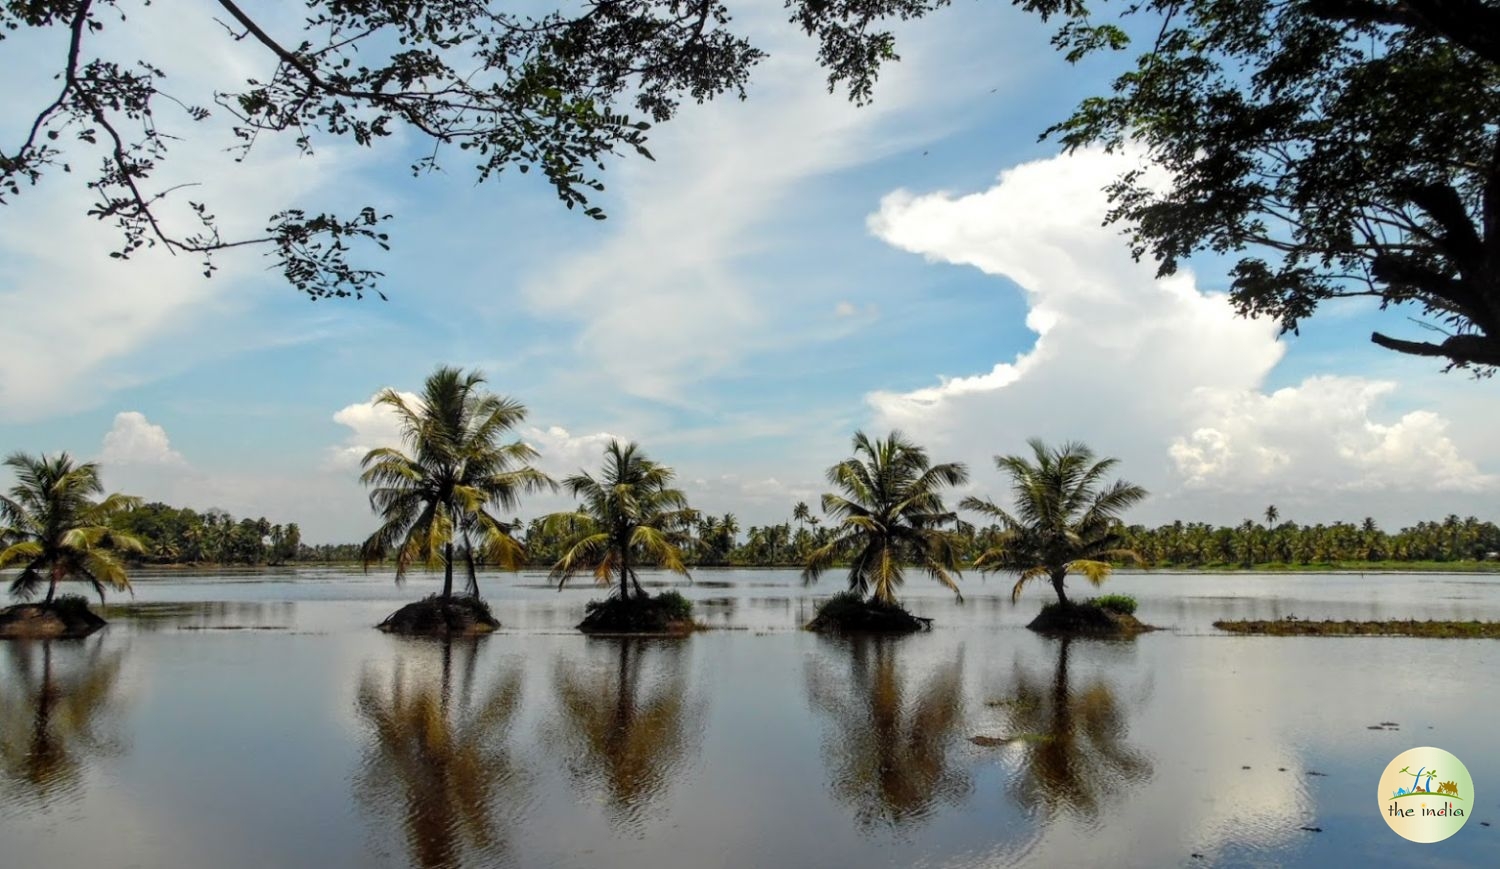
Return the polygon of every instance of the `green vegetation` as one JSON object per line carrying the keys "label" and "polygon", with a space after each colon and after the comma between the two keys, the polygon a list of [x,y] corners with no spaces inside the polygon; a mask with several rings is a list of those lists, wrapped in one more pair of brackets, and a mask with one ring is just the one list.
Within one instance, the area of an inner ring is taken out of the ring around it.
{"label": "green vegetation", "polygon": [[515,509],[521,494],[554,485],[551,480],[528,464],[538,454],[521,440],[502,445],[496,441],[525,418],[524,406],[482,390],[484,378],[478,371],[465,375],[457,368],[441,367],[427,378],[420,398],[412,404],[394,390],[384,390],[375,402],[394,411],[401,423],[403,439],[411,454],[389,447],[373,449],[363,459],[361,481],[373,487],[369,502],[384,522],[365,542],[363,552],[366,565],[394,554],[396,582],[400,583],[413,563],[444,567],[443,601],[452,597],[455,542],[466,567],[468,596],[477,598],[476,551],[493,564],[512,569],[524,562],[524,546],[511,535],[512,527],[489,512],[493,506]]}
{"label": "green vegetation", "polygon": [[1296,636],[1397,636],[1439,638],[1483,638],[1500,639],[1500,622],[1412,620],[1364,621],[1308,621],[1289,617],[1281,620],[1242,620],[1214,622],[1214,627],[1231,633],[1247,635]]}
{"label": "green vegetation", "polygon": [[654,631],[675,612],[690,612],[690,606],[679,596],[650,598],[641,587],[636,568],[646,563],[689,577],[681,552],[693,514],[682,492],[670,486],[675,474],[671,468],[652,461],[633,443],[625,444],[612,440],[605,450],[605,466],[599,479],[583,472],[565,479],[564,488],[581,502],[574,511],[551,514],[545,521],[546,531],[564,541],[563,552],[552,566],[551,577],[560,589],[580,573],[591,573],[599,586],[615,589],[612,599],[591,604],[580,630],[613,632],[641,630]]}
{"label": "green vegetation", "polygon": [[28,601],[45,585],[44,607],[52,606],[59,583],[69,580],[87,582],[103,602],[106,587],[125,592],[131,589],[122,554],[141,551],[142,545],[135,537],[111,527],[111,519],[139,504],[139,499],[114,493],[95,501],[92,496],[104,495],[96,463],[75,464],[67,452],[51,457],[15,453],[3,462],[17,478],[8,495],[0,495],[0,540],[9,544],[0,550],[0,568],[19,566],[20,570],[10,585],[11,595]]}
{"label": "green vegetation", "polygon": [[1134,525],[1123,530],[1124,541],[1152,566],[1194,569],[1392,569],[1453,569],[1460,564],[1471,570],[1500,551],[1500,528],[1490,522],[1450,515],[1437,522],[1421,522],[1392,534],[1382,531],[1371,517],[1358,524],[1345,523],[1302,525],[1289,521],[1266,526],[1249,519],[1233,527],[1216,527],[1203,523],[1176,522],[1151,529]]}
{"label": "green vegetation", "polygon": [[1097,607],[1110,612],[1128,615],[1133,615],[1137,608],[1137,601],[1132,596],[1120,594],[1110,594],[1096,597],[1084,601],[1085,605]]}
{"label": "green vegetation", "polygon": [[1035,462],[1020,456],[996,456],[996,465],[1011,478],[1015,515],[986,500],[966,498],[962,506],[999,520],[1000,530],[973,562],[982,571],[1005,571],[1019,575],[1011,594],[1016,601],[1027,583],[1038,578],[1049,578],[1060,603],[1066,604],[1065,579],[1070,575],[1081,575],[1097,587],[1112,572],[1112,560],[1139,559],[1138,554],[1123,545],[1118,513],[1147,497],[1144,489],[1120,479],[1106,486],[1103,479],[1118,462],[1111,458],[1095,462],[1092,451],[1082,443],[1070,442],[1054,450],[1035,438],[1030,441]]}
{"label": "green vegetation", "polygon": [[[1156,259],[1164,275],[1200,251],[1234,257],[1230,299],[1243,314],[1273,318],[1291,332],[1329,298],[1372,297],[1385,306],[1412,306],[1436,339],[1421,342],[1371,334],[1374,343],[1397,352],[1433,357],[1483,373],[1500,364],[1500,206],[1500,130],[1500,8],[1493,2],[1342,0],[1286,3],[1158,0],[1089,4],[1056,0],[1022,0],[1031,10],[1060,12],[1066,19],[1056,42],[1073,60],[1100,50],[1130,50],[1126,27],[1152,40],[1106,95],[1090,97],[1052,131],[1066,147],[1139,145],[1160,173],[1129,172],[1108,188],[1114,208],[1108,216],[1128,228],[1136,254]],[[1106,5],[1117,11],[1118,23],[1099,14]]]}
{"label": "green vegetation", "polygon": [[[127,556],[138,563],[157,565],[210,564],[219,565],[264,565],[275,566],[316,557],[317,552],[303,545],[299,524],[272,524],[266,518],[237,520],[225,511],[213,509],[200,513],[190,509],[175,508],[159,502],[150,502],[112,517],[111,526],[140,540],[144,550]],[[358,560],[358,550],[350,546],[346,561]]]}
{"label": "green vegetation", "polygon": [[[853,436],[854,456],[829,468],[826,478],[844,494],[828,493],[822,496],[822,511],[836,521],[830,541],[809,554],[802,578],[812,584],[843,555],[847,556],[849,590],[886,608],[899,607],[896,591],[904,582],[905,566],[915,566],[962,598],[956,582],[960,559],[956,536],[942,526],[954,524],[957,516],[944,506],[940,489],[965,483],[967,471],[960,463],[931,464],[924,450],[894,431],[886,439],[873,441],[860,431]],[[825,610],[811,627],[827,626],[830,613]]]}

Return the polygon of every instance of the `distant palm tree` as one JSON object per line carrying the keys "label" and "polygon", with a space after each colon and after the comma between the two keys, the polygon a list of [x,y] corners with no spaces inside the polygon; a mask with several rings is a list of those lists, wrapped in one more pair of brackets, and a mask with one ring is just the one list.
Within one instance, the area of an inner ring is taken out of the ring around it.
{"label": "distant palm tree", "polygon": [[17,477],[7,496],[0,495],[0,525],[7,529],[8,544],[0,553],[0,569],[20,564],[21,570],[10,586],[11,595],[29,600],[44,583],[48,587],[44,605],[52,604],[59,583],[66,580],[87,581],[103,603],[105,588],[131,590],[121,553],[145,553],[145,546],[136,537],[110,528],[112,518],[141,504],[140,498],[112,493],[95,502],[93,496],[104,495],[96,463],[75,464],[66,452],[53,457],[14,453],[3,462]]}
{"label": "distant palm tree", "polygon": [[895,431],[883,440],[872,440],[861,431],[853,436],[854,456],[828,468],[827,479],[844,493],[822,495],[822,511],[839,521],[831,540],[809,554],[803,574],[804,582],[814,582],[842,552],[853,553],[848,574],[849,589],[893,605],[907,565],[913,564],[959,595],[955,579],[959,571],[959,540],[955,534],[941,527],[955,521],[957,516],[943,505],[941,488],[963,484],[968,478],[964,465],[956,463],[931,464],[925,451]]}
{"label": "distant palm tree", "polygon": [[618,579],[618,597],[628,601],[633,586],[638,597],[644,595],[636,574],[636,566],[645,561],[688,577],[681,550],[694,515],[683,493],[670,485],[675,475],[672,469],[650,460],[635,444],[612,440],[605,451],[605,466],[599,479],[581,472],[564,480],[563,487],[582,502],[575,511],[551,514],[546,520],[546,530],[567,540],[563,554],[554,565],[550,575],[561,587],[581,572],[591,572],[600,586],[609,587]]}
{"label": "distant palm tree", "polygon": [[811,517],[811,513],[807,503],[799,501],[794,507],[792,515],[793,520],[801,524],[806,523]]}
{"label": "distant palm tree", "polygon": [[443,366],[427,378],[419,400],[412,404],[392,389],[384,390],[375,403],[393,410],[401,423],[403,440],[410,454],[392,446],[370,450],[363,459],[361,481],[374,487],[369,496],[371,506],[385,521],[363,544],[362,557],[366,565],[382,559],[394,549],[397,583],[402,582],[411,564],[444,565],[443,599],[452,598],[455,541],[467,566],[469,594],[478,597],[474,550],[501,567],[517,568],[525,557],[523,547],[512,535],[512,527],[489,512],[495,506],[514,512],[522,494],[555,487],[555,482],[529,464],[538,454],[525,442],[497,443],[499,437],[523,421],[527,410],[520,403],[483,391],[484,376],[476,371],[466,375],[456,368]]}
{"label": "distant palm tree", "polygon": [[1266,508],[1264,515],[1268,529],[1273,526],[1280,516],[1279,511],[1275,505],[1271,505]]}
{"label": "distant palm tree", "polygon": [[1095,461],[1093,452],[1081,443],[1069,442],[1054,450],[1038,439],[1031,439],[1034,462],[1020,456],[996,456],[996,466],[1011,477],[1016,516],[986,500],[966,497],[961,506],[999,520],[1000,530],[989,547],[977,557],[974,566],[984,571],[1006,571],[1020,575],[1011,594],[1015,601],[1028,581],[1049,577],[1060,602],[1066,603],[1065,580],[1068,575],[1082,575],[1097,586],[1113,570],[1108,560],[1123,557],[1139,561],[1140,555],[1123,546],[1119,514],[1148,495],[1142,487],[1120,480],[1105,486],[1102,479],[1118,463],[1114,458]]}

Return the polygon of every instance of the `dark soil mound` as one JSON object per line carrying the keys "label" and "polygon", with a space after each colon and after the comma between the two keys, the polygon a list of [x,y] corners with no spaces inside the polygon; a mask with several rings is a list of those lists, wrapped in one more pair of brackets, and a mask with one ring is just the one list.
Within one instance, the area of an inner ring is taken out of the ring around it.
{"label": "dark soil mound", "polygon": [[446,600],[435,595],[402,607],[377,626],[381,631],[406,635],[435,636],[461,636],[488,633],[500,627],[500,623],[492,615],[486,603],[482,599],[466,596],[456,596]]}
{"label": "dark soil mound", "polygon": [[1156,629],[1137,620],[1133,615],[1114,611],[1089,603],[1070,603],[1049,603],[1027,627],[1039,633],[1058,636],[1081,636],[1110,637],[1131,636]]}
{"label": "dark soil mound", "polygon": [[19,604],[0,611],[0,638],[76,638],[88,636],[106,625],[106,621],[91,611],[83,598],[71,596],[56,599],[52,604]]}
{"label": "dark soil mound", "polygon": [[821,605],[814,619],[805,626],[807,630],[823,633],[905,634],[930,629],[931,620],[915,616],[898,605],[865,599],[855,592],[847,592],[835,596]]}
{"label": "dark soil mound", "polygon": [[601,601],[591,601],[586,605],[586,618],[576,627],[582,632],[592,634],[685,634],[702,628],[692,617],[692,604],[674,590],[656,595],[623,599],[614,596]]}

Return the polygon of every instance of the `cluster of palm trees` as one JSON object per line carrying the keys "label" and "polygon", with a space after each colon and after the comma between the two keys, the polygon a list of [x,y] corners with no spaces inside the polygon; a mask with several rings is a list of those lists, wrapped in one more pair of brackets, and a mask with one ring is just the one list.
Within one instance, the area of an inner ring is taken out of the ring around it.
{"label": "cluster of palm trees", "polygon": [[145,548],[138,560],[151,564],[278,565],[297,560],[303,555],[301,531],[297,523],[273,523],[264,517],[237,519],[226,511],[212,508],[201,513],[187,508],[175,508],[160,502],[150,502],[121,514],[114,520],[115,527],[139,539]]}
{"label": "cluster of palm trees", "polygon": [[[493,510],[514,511],[522,495],[560,486],[530,464],[538,454],[522,441],[500,442],[525,416],[524,406],[485,392],[481,375],[442,367],[428,378],[416,403],[389,389],[376,399],[400,419],[405,447],[370,450],[363,460],[363,481],[371,486],[370,503],[384,521],[362,547],[366,564],[392,557],[398,582],[416,562],[444,568],[443,600],[452,598],[455,564],[463,563],[468,594],[477,596],[476,564],[482,561],[513,569],[525,560],[518,522],[504,522]],[[964,559],[956,514],[943,504],[943,489],[967,483],[968,471],[958,463],[931,463],[925,451],[897,432],[876,440],[861,432],[853,436],[853,456],[828,469],[828,480],[838,491],[823,495],[821,506],[828,523],[815,547],[806,553],[804,577],[809,583],[837,564],[847,564],[849,589],[892,605],[907,572],[914,568],[955,591]],[[690,508],[670,469],[653,461],[635,445],[611,441],[599,476],[581,472],[565,479],[560,487],[578,501],[576,509],[552,514],[532,524],[526,540],[549,548],[552,578],[561,586],[583,573],[624,600],[645,596],[636,571],[648,566],[685,575],[692,554],[726,557],[739,527],[733,516],[707,517]],[[1145,496],[1144,489],[1122,481],[1104,484],[1115,460],[1096,461],[1086,446],[1072,442],[1055,449],[1033,440],[1033,458],[997,456],[997,466],[1011,477],[1017,510],[1013,514],[987,500],[965,499],[963,506],[992,518],[997,525],[971,566],[1018,574],[1015,595],[1032,579],[1047,577],[1061,600],[1067,575],[1081,575],[1098,584],[1110,572],[1110,560],[1134,555],[1121,544],[1119,513]],[[788,535],[762,535],[770,548],[793,545]],[[803,504],[793,512],[803,529],[816,522]]]}
{"label": "cluster of palm trees", "polygon": [[[652,460],[633,443],[610,442],[599,475],[580,472],[558,483],[532,465],[539,454],[523,441],[505,439],[526,417],[523,405],[486,391],[482,374],[444,366],[429,376],[415,401],[388,389],[377,398],[400,422],[403,446],[372,449],[362,460],[362,478],[381,523],[359,550],[366,565],[390,559],[399,583],[416,564],[443,570],[442,600],[453,598],[455,573],[462,569],[467,595],[479,597],[479,565],[516,569],[527,561],[526,543],[549,551],[550,574],[560,587],[584,573],[625,601],[644,596],[637,571],[646,566],[686,575],[691,561],[726,560],[739,531],[735,516],[709,517],[690,508],[670,469]],[[1055,450],[1033,441],[1034,461],[1009,455],[996,460],[1012,479],[1017,510],[1014,515],[988,501],[969,498],[962,504],[995,520],[976,556],[966,552],[964,527],[942,501],[942,490],[967,482],[967,469],[956,463],[932,464],[925,451],[896,432],[881,440],[856,433],[851,457],[829,468],[828,480],[838,491],[822,496],[823,525],[803,503],[793,511],[798,535],[752,529],[751,542],[774,558],[797,550],[809,582],[836,565],[847,565],[850,589],[892,604],[908,570],[914,568],[955,591],[962,565],[1017,573],[1016,595],[1032,579],[1047,576],[1061,599],[1065,576],[1078,573],[1097,583],[1109,572],[1109,559],[1132,555],[1120,542],[1118,513],[1145,495],[1130,483],[1101,484],[1114,461],[1095,462],[1087,447],[1071,443]],[[146,552],[124,515],[141,506],[138,499],[116,494],[104,496],[96,464],[17,454],[5,461],[18,478],[9,495],[0,499],[0,567],[20,566],[11,593],[26,599],[45,586],[49,604],[61,580],[82,578],[102,596],[105,588],[129,589],[123,557]],[[524,495],[560,488],[577,500],[577,507],[533,522],[523,543],[518,522],[501,518],[516,511]]]}
{"label": "cluster of palm trees", "polygon": [[1236,526],[1176,522],[1154,528],[1130,526],[1123,532],[1128,545],[1154,566],[1187,568],[1248,566],[1262,564],[1298,565],[1383,562],[1466,562],[1492,559],[1500,549],[1500,528],[1493,523],[1450,515],[1440,521],[1422,522],[1394,533],[1383,532],[1372,517],[1361,522],[1303,525],[1281,519],[1274,505],[1266,510],[1264,524],[1248,519]]}
{"label": "cluster of palm trees", "polygon": [[[837,562],[847,563],[849,590],[893,606],[908,566],[914,566],[957,594],[956,577],[964,561],[957,515],[944,505],[941,489],[967,483],[969,473],[961,463],[931,464],[925,451],[895,431],[883,440],[873,440],[861,432],[853,437],[854,456],[829,468],[827,478],[840,492],[823,495],[822,506],[834,527],[832,539],[809,555],[803,576],[810,583]],[[996,466],[1010,478],[1015,509],[1010,512],[987,500],[967,496],[960,506],[993,518],[995,527],[970,565],[984,572],[1001,571],[1017,575],[1011,598],[1017,599],[1029,581],[1048,578],[1060,602],[1067,603],[1065,580],[1079,574],[1097,586],[1111,573],[1113,560],[1138,557],[1122,544],[1120,513],[1147,496],[1145,489],[1124,481],[1104,482],[1117,460],[1097,460],[1085,445],[1072,441],[1054,449],[1033,438],[1031,456],[996,456]]]}
{"label": "cluster of palm trees", "polygon": [[[370,503],[383,522],[361,547],[365,564],[392,558],[399,583],[414,563],[444,569],[443,601],[452,599],[455,564],[463,563],[469,596],[479,597],[476,569],[480,562],[513,569],[524,563],[525,547],[516,536],[518,523],[500,519],[500,511],[514,512],[522,495],[560,488],[558,483],[531,464],[539,454],[522,441],[499,442],[526,417],[523,405],[484,391],[482,374],[443,366],[427,379],[416,403],[390,389],[380,394],[376,403],[391,409],[400,420],[405,449],[383,446],[364,456],[362,481],[371,486]],[[651,460],[635,445],[612,441],[605,451],[605,467],[598,477],[582,472],[566,478],[560,487],[580,502],[574,510],[552,514],[541,522],[541,531],[564,541],[551,574],[560,587],[583,572],[593,576],[598,585],[615,588],[623,601],[643,594],[636,570],[651,566],[687,574],[680,547],[689,536],[691,512],[682,491],[672,487],[674,471]]]}

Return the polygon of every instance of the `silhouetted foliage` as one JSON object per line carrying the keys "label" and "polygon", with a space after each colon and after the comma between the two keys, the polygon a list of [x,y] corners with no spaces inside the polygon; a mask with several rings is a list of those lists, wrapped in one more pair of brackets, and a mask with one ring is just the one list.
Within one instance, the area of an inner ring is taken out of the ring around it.
{"label": "silhouetted foliage", "polygon": [[1120,11],[1118,21],[1102,22],[1072,1],[1022,4],[1060,9],[1069,15],[1055,42],[1071,59],[1131,44],[1125,26],[1154,38],[1132,69],[1115,80],[1111,94],[1089,98],[1067,119],[1048,130],[1070,149],[1100,143],[1113,148],[1139,142],[1166,176],[1131,170],[1109,188],[1114,208],[1108,217],[1131,231],[1135,255],[1155,258],[1165,276],[1199,251],[1233,256],[1231,299],[1242,313],[1273,318],[1291,332],[1329,298],[1370,297],[1385,306],[1414,306],[1439,337],[1426,341],[1371,335],[1383,347],[1489,373],[1500,361],[1500,128],[1500,8],[1494,2],[1434,0],[1151,0],[1103,4]]}
{"label": "silhouetted foliage", "polygon": [[[384,0],[357,3],[310,0],[288,15],[230,0],[213,2],[225,41],[258,52],[269,74],[246,80],[237,90],[213,94],[214,107],[190,103],[191,95],[163,90],[166,78],[191,83],[194,69],[168,68],[158,57],[114,60],[102,54],[112,32],[132,28],[139,11],[118,0],[34,0],[0,3],[0,34],[25,28],[45,31],[55,49],[56,96],[33,109],[14,145],[0,150],[0,205],[50,173],[100,158],[89,215],[116,225],[121,241],[111,255],[123,259],[150,245],[203,257],[205,275],[214,272],[214,253],[242,245],[268,246],[285,279],[312,298],[358,296],[375,290],[381,274],[353,260],[355,246],[387,247],[386,215],[371,205],[338,214],[294,205],[265,217],[265,230],[242,237],[223,236],[215,205],[189,198],[193,224],[184,231],[167,220],[162,201],[185,186],[163,187],[157,171],[166,172],[178,140],[216,113],[229,119],[234,143],[223,158],[244,161],[264,138],[289,137],[304,154],[336,141],[371,147],[387,137],[425,142],[410,167],[415,175],[439,171],[456,156],[483,181],[510,169],[542,175],[564,204],[597,219],[605,215],[589,198],[604,187],[599,177],[611,155],[634,153],[648,158],[646,130],[673,117],[684,99],[701,102],[727,93],[743,97],[751,70],[765,55],[735,30],[722,0],[592,0],[555,9],[494,2],[467,3]],[[880,62],[895,59],[891,36],[876,23],[884,16],[921,14],[944,0],[788,0],[787,15],[816,41],[831,84],[844,84],[855,100],[869,99]],[[32,54],[11,53],[23,63],[34,63]]]}

